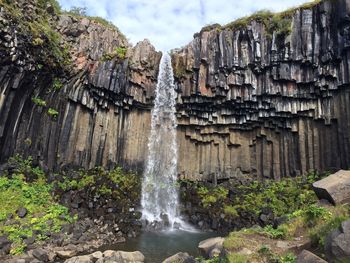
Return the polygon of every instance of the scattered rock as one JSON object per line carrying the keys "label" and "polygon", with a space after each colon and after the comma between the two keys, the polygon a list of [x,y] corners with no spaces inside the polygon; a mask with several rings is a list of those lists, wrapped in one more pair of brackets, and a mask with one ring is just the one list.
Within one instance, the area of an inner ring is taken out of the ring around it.
{"label": "scattered rock", "polygon": [[325,199],[335,205],[350,202],[350,171],[344,170],[339,170],[338,172],[334,173],[323,179],[313,183],[313,187],[315,192],[319,199]]}
{"label": "scattered rock", "polygon": [[253,251],[250,250],[246,248],[244,248],[237,253],[239,254],[245,255],[249,255],[253,254]]}
{"label": "scattered rock", "polygon": [[297,263],[326,263],[328,262],[324,260],[307,250],[303,250],[298,256],[297,259]]}
{"label": "scattered rock", "polygon": [[283,249],[288,249],[290,245],[289,246],[289,242],[285,241],[279,241],[281,240],[277,241],[276,246],[277,247]]}
{"label": "scattered rock", "polygon": [[33,236],[31,237],[29,237],[25,239],[24,238],[24,242],[27,246],[30,245],[34,244],[35,240],[35,237]]}
{"label": "scattered rock", "polygon": [[221,254],[223,250],[223,246],[224,238],[220,237],[215,237],[217,238],[211,238],[201,241],[198,246],[199,251],[201,255],[205,258],[211,258],[215,256],[217,256]]}
{"label": "scattered rock", "polygon": [[8,240],[7,236],[1,236],[0,239],[0,249],[1,249],[10,244],[11,244],[11,241]]}
{"label": "scattered rock", "polygon": [[194,258],[187,253],[181,252],[180,252],[176,254],[170,257],[169,257],[162,262],[163,263],[194,263],[196,262]]}
{"label": "scattered rock", "polygon": [[67,250],[65,251],[56,251],[57,256],[62,259],[66,259],[74,257],[77,254],[76,251],[72,250]]}
{"label": "scattered rock", "polygon": [[325,243],[325,251],[327,259],[331,261],[334,260],[342,261],[342,260],[350,258],[350,220],[349,220],[342,222],[342,223],[339,229],[336,229],[331,232],[326,238]]}
{"label": "scattered rock", "polygon": [[21,218],[23,218],[27,215],[28,211],[26,208],[22,207],[23,208],[19,208],[16,212],[17,215]]}

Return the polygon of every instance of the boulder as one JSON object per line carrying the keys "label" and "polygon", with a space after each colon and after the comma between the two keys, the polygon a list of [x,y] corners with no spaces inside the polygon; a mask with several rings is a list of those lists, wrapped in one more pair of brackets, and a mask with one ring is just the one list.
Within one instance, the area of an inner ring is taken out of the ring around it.
{"label": "boulder", "polygon": [[349,220],[342,222],[341,226],[337,229],[333,230],[326,238],[325,243],[325,251],[327,259],[331,261],[334,260],[341,261],[346,259],[350,259],[350,220]]}
{"label": "boulder", "polygon": [[338,204],[342,204],[350,202],[350,171],[346,170],[339,170],[338,172],[334,173],[325,178],[313,183],[313,188],[315,192],[319,199],[325,199],[334,205]]}
{"label": "boulder", "polygon": [[45,250],[40,248],[38,248],[33,250],[32,249],[31,253],[33,256],[35,258],[39,260],[44,262],[48,262],[49,260],[49,255],[48,251]]}
{"label": "boulder", "polygon": [[91,256],[94,261],[98,260],[103,258],[103,253],[101,251],[97,251],[93,253],[92,252]]}
{"label": "boulder", "polygon": [[218,237],[214,238],[211,238],[201,241],[198,246],[199,251],[202,257],[203,256],[205,258],[211,258],[217,256],[218,256],[222,253],[223,249],[223,245],[224,239],[223,237]]}
{"label": "boulder", "polygon": [[0,249],[1,249],[9,245],[10,243],[11,245],[11,241],[8,240],[7,236],[0,236]]}
{"label": "boulder", "polygon": [[194,263],[196,262],[194,258],[187,253],[180,252],[176,254],[170,257],[169,257],[162,262],[163,263]]}
{"label": "boulder", "polygon": [[90,255],[87,255],[83,256],[79,256],[73,257],[64,261],[64,263],[93,263],[92,258]]}
{"label": "boulder", "polygon": [[104,259],[104,261],[114,261],[124,263],[143,263],[145,259],[143,254],[141,252],[137,251],[133,252],[117,251],[108,250],[103,253]]}
{"label": "boulder", "polygon": [[76,251],[72,250],[66,250],[64,251],[56,251],[57,256],[62,259],[66,259],[74,257],[77,254]]}
{"label": "boulder", "polygon": [[297,259],[297,263],[326,263],[328,262],[319,257],[307,250],[303,250],[298,256]]}
{"label": "boulder", "polygon": [[28,211],[26,208],[22,207],[20,208],[16,211],[16,214],[21,218],[23,218],[27,215]]}

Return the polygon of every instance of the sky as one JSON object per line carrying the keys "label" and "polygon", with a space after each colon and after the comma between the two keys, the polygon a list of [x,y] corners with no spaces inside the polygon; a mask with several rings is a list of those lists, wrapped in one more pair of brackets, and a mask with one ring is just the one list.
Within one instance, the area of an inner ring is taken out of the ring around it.
{"label": "sky", "polygon": [[224,25],[240,17],[251,14],[256,11],[264,9],[268,9],[272,11],[281,11],[290,7],[296,6],[309,1],[305,0],[198,0],[59,0],[63,9],[70,10],[72,6],[81,7],[85,7],[88,15],[102,17],[110,21],[118,27],[126,36],[133,45],[146,38],[150,40],[157,50],[166,51],[175,48],[179,48],[185,45],[191,41],[194,33],[199,32],[202,27],[210,24],[217,23]]}

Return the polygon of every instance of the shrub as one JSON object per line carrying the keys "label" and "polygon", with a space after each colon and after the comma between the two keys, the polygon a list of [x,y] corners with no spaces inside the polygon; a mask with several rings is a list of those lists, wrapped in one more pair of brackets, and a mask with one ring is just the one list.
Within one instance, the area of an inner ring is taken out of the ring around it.
{"label": "shrub", "polygon": [[45,107],[47,105],[46,101],[45,101],[39,97],[32,97],[32,102],[38,106]]}
{"label": "shrub", "polygon": [[341,223],[346,220],[349,219],[349,214],[337,215],[332,214],[332,216],[324,221],[319,223],[311,229],[309,234],[310,234],[311,241],[314,246],[318,247],[322,250],[323,250],[325,243],[325,239],[327,236],[329,234],[334,230],[340,227]]}
{"label": "shrub", "polygon": [[234,218],[239,216],[239,215],[236,209],[235,208],[235,207],[228,205],[224,205],[224,213],[229,216],[234,217]]}
{"label": "shrub", "polygon": [[208,207],[220,201],[221,203],[221,201],[225,200],[228,194],[228,190],[223,187],[217,187],[209,189],[204,186],[202,186],[197,189],[197,192],[201,199],[201,203],[202,203],[204,207]]}
{"label": "shrub", "polygon": [[54,117],[52,118],[56,119],[59,113],[55,109],[51,108],[49,108],[47,112],[49,116]]}
{"label": "shrub", "polygon": [[111,60],[115,58],[116,58],[120,60],[124,60],[126,58],[127,48],[123,47],[118,47],[114,49],[112,53],[107,53],[102,56],[102,61],[106,61]]}
{"label": "shrub", "polygon": [[315,205],[310,205],[310,206],[305,208],[304,210],[304,214],[306,222],[311,225],[313,225],[320,219],[325,217],[323,216],[329,215],[329,213],[326,208]]}
{"label": "shrub", "polygon": [[273,239],[283,239],[287,237],[287,232],[288,232],[286,227],[282,225],[277,227],[278,228],[274,228],[270,225],[268,225],[263,228],[263,229],[257,231]]}
{"label": "shrub", "polygon": [[53,81],[52,88],[55,90],[59,90],[63,87],[63,83],[59,80],[61,79],[56,78],[55,77]]}

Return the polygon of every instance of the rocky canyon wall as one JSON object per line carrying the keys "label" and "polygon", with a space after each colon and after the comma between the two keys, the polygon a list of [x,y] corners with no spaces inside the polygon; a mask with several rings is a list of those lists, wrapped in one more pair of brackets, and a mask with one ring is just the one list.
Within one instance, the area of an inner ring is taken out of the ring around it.
{"label": "rocky canyon wall", "polygon": [[[234,23],[225,27],[217,26],[209,27],[194,35],[193,41],[183,48],[172,52],[174,71],[176,77],[179,159],[179,174],[184,178],[206,180],[248,177],[277,179],[287,176],[295,176],[314,169],[321,171],[350,167],[350,99],[349,95],[350,31],[350,0],[329,0],[316,5],[300,8],[288,13],[273,28],[263,19],[256,17],[243,24]],[[76,166],[88,168],[98,165],[112,167],[118,164],[126,168],[142,170],[146,156],[152,106],[161,54],[146,40],[132,47],[118,30],[91,18],[78,17],[68,14],[57,15],[51,6],[38,7],[35,1],[16,0],[16,5],[21,10],[30,10],[17,20],[7,6],[0,5],[0,163],[17,153],[32,157],[44,167],[55,170],[68,166]],[[48,18],[47,22],[62,39],[60,45],[69,52],[69,64],[62,61],[53,66],[41,58],[46,49],[47,33],[40,35],[41,42],[34,36],[33,27],[40,20],[34,15],[44,11]],[[23,21],[29,21],[27,27],[32,29],[29,35],[23,28]]]}
{"label": "rocky canyon wall", "polygon": [[239,21],[223,27],[216,25],[204,29],[196,35],[190,44],[173,53],[174,72],[177,77],[178,101],[178,138],[180,150],[179,171],[184,178],[203,178],[213,180],[247,175],[257,178],[272,178],[277,179],[287,176],[297,176],[312,170],[323,171],[350,167],[350,106],[349,88],[350,44],[350,1],[346,0],[326,1],[316,5],[309,5],[277,15],[278,21],[271,31],[271,25],[276,17],[264,22],[264,13],[257,14],[253,20]]}

